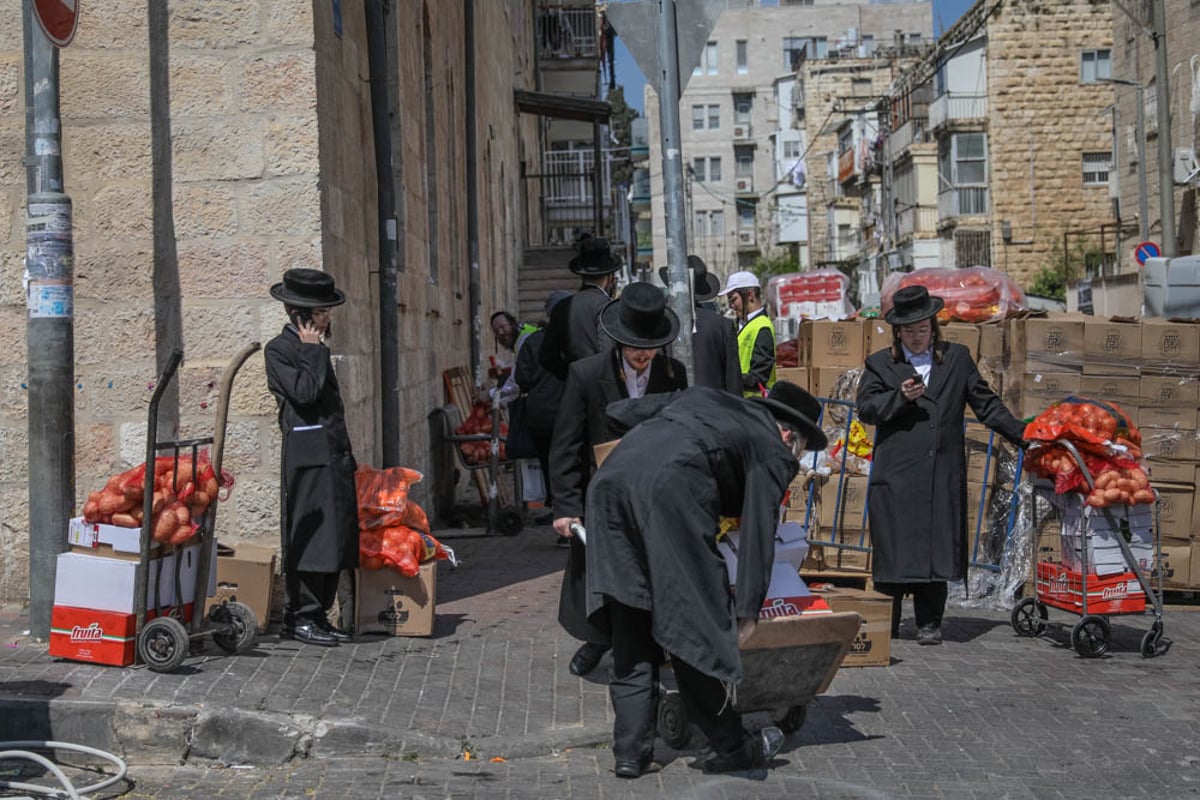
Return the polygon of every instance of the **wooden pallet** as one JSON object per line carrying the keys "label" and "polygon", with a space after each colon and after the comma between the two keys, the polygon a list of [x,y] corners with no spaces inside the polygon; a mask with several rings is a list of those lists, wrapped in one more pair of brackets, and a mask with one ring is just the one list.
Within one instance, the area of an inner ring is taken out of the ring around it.
{"label": "wooden pallet", "polygon": [[823,583],[829,583],[837,586],[859,588],[869,591],[874,591],[872,575],[868,572],[845,570],[835,570],[831,569],[811,570],[801,568],[800,575],[806,584]]}
{"label": "wooden pallet", "polygon": [[[443,372],[446,402],[459,410],[461,420],[465,420],[473,407],[475,394],[472,375],[468,367],[453,367]],[[487,508],[489,493],[487,470],[485,465],[475,465],[467,463],[459,446],[454,444],[456,462],[464,469],[468,471],[479,493],[481,505]],[[497,490],[500,509],[512,506],[511,492],[501,475],[497,475]],[[500,462],[501,469],[508,462]]]}

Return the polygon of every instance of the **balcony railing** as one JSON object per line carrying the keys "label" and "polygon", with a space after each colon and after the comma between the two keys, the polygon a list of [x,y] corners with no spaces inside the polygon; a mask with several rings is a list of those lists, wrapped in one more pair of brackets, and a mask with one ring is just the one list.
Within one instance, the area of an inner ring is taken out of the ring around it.
{"label": "balcony railing", "polygon": [[929,107],[929,125],[931,129],[935,129],[950,121],[987,119],[987,94],[951,93],[947,92],[937,97]]}
{"label": "balcony railing", "polygon": [[[591,205],[593,197],[591,186],[594,175],[592,150],[579,150],[577,151],[551,151],[545,155],[543,163],[542,186],[544,201],[550,205]],[[602,196],[608,201],[610,170],[610,165],[606,163],[603,170]]]}
{"label": "balcony railing", "polygon": [[908,120],[891,133],[888,140],[890,156],[894,157],[904,149],[915,142],[920,141],[924,134],[925,121],[914,118]]}
{"label": "balcony railing", "polygon": [[897,213],[897,236],[902,237],[910,236],[916,233],[931,233],[936,232],[938,217],[938,209],[928,206],[907,206]]}
{"label": "balcony railing", "polygon": [[945,219],[966,216],[977,216],[986,215],[989,211],[989,194],[987,186],[963,186],[941,191],[938,198],[938,208],[939,218]]}
{"label": "balcony railing", "polygon": [[594,8],[576,8],[542,7],[538,14],[537,20],[538,52],[542,57],[563,59],[580,58],[596,58],[598,54],[596,22],[596,13]]}
{"label": "balcony railing", "polygon": [[838,181],[843,183],[855,176],[855,149],[851,147],[838,154]]}

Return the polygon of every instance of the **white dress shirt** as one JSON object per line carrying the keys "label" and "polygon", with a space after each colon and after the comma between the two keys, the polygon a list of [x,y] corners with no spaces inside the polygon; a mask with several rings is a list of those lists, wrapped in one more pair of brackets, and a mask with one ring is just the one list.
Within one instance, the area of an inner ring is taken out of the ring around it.
{"label": "white dress shirt", "polygon": [[906,358],[921,377],[924,383],[928,386],[930,373],[933,365],[932,348],[927,349],[923,354],[915,354],[902,345],[902,349]]}
{"label": "white dress shirt", "polygon": [[647,390],[651,366],[648,365],[644,371],[639,374],[633,366],[622,356],[622,371],[629,397],[635,399],[643,397]]}

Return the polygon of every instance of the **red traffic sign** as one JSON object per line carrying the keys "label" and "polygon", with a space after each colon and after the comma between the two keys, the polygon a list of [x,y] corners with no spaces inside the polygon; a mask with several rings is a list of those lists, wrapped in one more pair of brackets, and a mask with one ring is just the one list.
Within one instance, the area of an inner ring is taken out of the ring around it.
{"label": "red traffic sign", "polygon": [[73,39],[78,26],[78,0],[32,0],[34,14],[42,30],[50,41],[60,48],[68,45]]}
{"label": "red traffic sign", "polygon": [[1136,246],[1135,251],[1135,260],[1140,266],[1144,266],[1148,259],[1160,256],[1161,252],[1159,246],[1155,243],[1151,241],[1143,241]]}

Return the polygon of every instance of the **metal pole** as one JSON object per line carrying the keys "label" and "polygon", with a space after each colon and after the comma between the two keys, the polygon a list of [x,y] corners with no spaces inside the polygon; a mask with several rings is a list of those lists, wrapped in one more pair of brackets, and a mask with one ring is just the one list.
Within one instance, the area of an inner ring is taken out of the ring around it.
{"label": "metal pole", "polygon": [[481,371],[481,327],[480,310],[482,302],[479,255],[478,161],[477,155],[475,55],[475,11],[474,0],[465,0],[464,10],[465,86],[465,135],[467,184],[466,189],[467,228],[469,259],[470,360],[475,387],[481,387],[483,383]]}
{"label": "metal pole", "polygon": [[593,154],[592,187],[593,217],[594,235],[600,237],[605,236],[603,212],[603,194],[602,177],[603,173],[601,139],[601,127],[599,123],[593,122]]}
{"label": "metal pole", "polygon": [[1135,84],[1137,105],[1136,112],[1137,147],[1139,166],[1138,172],[1139,192],[1139,230],[1142,241],[1147,241],[1149,237],[1149,222],[1147,176],[1148,166],[1146,162],[1146,135],[1144,113],[1144,87],[1140,84]]}
{"label": "metal pole", "polygon": [[690,276],[687,266],[687,243],[679,108],[680,92],[676,31],[675,0],[657,0],[658,28],[657,43],[660,63],[656,89],[660,100],[661,142],[669,287],[669,304],[680,319],[681,334],[672,345],[672,354],[686,366],[690,386],[695,375],[692,346],[693,308]]}
{"label": "metal pole", "polygon": [[1160,211],[1162,234],[1162,255],[1166,258],[1173,258],[1177,253],[1174,189],[1173,149],[1172,138],[1170,99],[1170,71],[1167,50],[1164,0],[1152,0],[1151,6],[1152,20],[1152,32],[1156,53],[1155,84],[1157,107],[1157,133]]}
{"label": "metal pole", "polygon": [[63,192],[59,108],[58,53],[33,19],[30,1],[23,3],[24,62],[26,109],[27,218],[26,225],[28,438],[30,628],[33,638],[45,640],[49,635],[57,556],[67,550],[67,525],[74,506],[73,240],[71,199]]}

